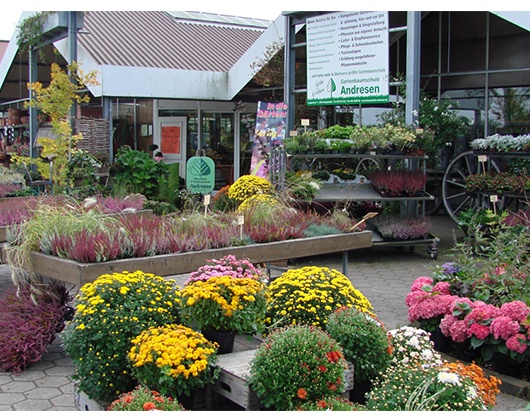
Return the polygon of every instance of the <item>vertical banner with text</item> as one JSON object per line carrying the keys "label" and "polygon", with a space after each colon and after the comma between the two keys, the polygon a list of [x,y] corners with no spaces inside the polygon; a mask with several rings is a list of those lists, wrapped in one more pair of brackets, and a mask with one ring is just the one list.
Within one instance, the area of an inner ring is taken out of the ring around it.
{"label": "vertical banner with text", "polygon": [[389,101],[389,79],[388,12],[353,11],[332,13],[307,19],[307,104],[312,106],[385,103]]}
{"label": "vertical banner with text", "polygon": [[264,178],[268,178],[268,156],[271,149],[282,145],[285,138],[285,127],[287,115],[287,104],[283,102],[276,103],[262,102],[258,102],[256,125],[254,132],[254,141],[251,162],[251,173]]}

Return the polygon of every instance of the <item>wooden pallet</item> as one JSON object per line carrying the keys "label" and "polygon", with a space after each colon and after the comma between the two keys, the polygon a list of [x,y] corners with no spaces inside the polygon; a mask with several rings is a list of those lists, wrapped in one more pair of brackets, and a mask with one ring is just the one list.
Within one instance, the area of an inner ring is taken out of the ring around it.
{"label": "wooden pallet", "polygon": [[[261,405],[258,397],[254,390],[250,388],[248,380],[250,372],[250,362],[255,355],[256,349],[221,355],[218,358],[218,365],[220,369],[219,377],[216,382],[208,387],[206,401],[206,410],[212,410],[212,402],[216,394],[226,398],[248,411],[258,411]],[[343,396],[347,397],[353,386],[354,369],[352,364],[348,362],[348,368],[345,372],[345,392]]]}

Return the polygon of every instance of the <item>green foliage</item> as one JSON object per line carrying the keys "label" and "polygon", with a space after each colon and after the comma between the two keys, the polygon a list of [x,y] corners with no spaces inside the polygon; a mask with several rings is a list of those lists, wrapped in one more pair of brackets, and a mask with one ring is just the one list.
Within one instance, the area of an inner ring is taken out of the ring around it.
{"label": "green foliage", "polygon": [[140,385],[131,392],[121,394],[118,399],[112,402],[108,409],[110,411],[151,411],[155,410],[164,411],[185,411],[185,408],[175,399],[169,396],[162,395],[157,391],[152,390]]}
{"label": "green foliage", "polygon": [[137,271],[133,273],[118,273],[103,275],[94,281],[81,287],[75,301],[76,312],[72,321],[67,324],[62,337],[65,351],[71,358],[76,369],[73,378],[79,381],[79,388],[93,399],[110,402],[122,393],[131,391],[137,384],[131,373],[127,355],[131,347],[131,340],[150,327],[178,322],[178,287],[175,282],[152,274]]}
{"label": "green foliage", "polygon": [[160,190],[161,185],[168,182],[169,170],[168,165],[163,162],[156,162],[150,155],[145,152],[131,149],[130,147],[124,146],[117,151],[115,165],[116,167],[115,182],[124,185],[128,186],[130,192],[142,194],[148,199],[153,199],[157,197]]}
{"label": "green foliage", "polygon": [[98,186],[99,178],[97,174],[96,169],[101,167],[101,162],[94,156],[83,150],[80,149],[73,151],[66,168],[66,177],[69,192],[81,199],[97,194],[99,190]]}
{"label": "green foliage", "polygon": [[306,325],[292,325],[273,331],[258,348],[254,357],[251,361],[249,382],[260,398],[261,403],[267,408],[278,410],[293,410],[303,403],[329,397],[337,397],[344,389],[344,382],[343,378],[346,365],[339,345],[326,333],[318,328]]}
{"label": "green foliage", "polygon": [[376,378],[390,363],[390,343],[387,335],[387,331],[383,324],[374,316],[351,307],[340,309],[331,314],[326,325],[326,330],[338,343],[343,349],[344,355],[347,361],[353,363],[355,371],[354,378],[354,383],[360,383],[366,380],[370,381]]}
{"label": "green foliage", "polygon": [[334,125],[319,131],[318,134],[320,137],[330,139],[349,139],[351,134],[354,130],[354,126],[346,126]]}

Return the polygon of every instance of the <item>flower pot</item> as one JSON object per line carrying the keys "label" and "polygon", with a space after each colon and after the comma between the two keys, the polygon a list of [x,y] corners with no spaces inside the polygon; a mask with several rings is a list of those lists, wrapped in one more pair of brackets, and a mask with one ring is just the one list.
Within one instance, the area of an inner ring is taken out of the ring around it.
{"label": "flower pot", "polygon": [[434,345],[434,349],[440,352],[447,353],[451,351],[452,347],[452,342],[451,338],[444,335],[439,327],[436,327],[430,334],[430,338]]}
{"label": "flower pot", "polygon": [[219,346],[217,354],[223,354],[232,353],[234,348],[234,343],[236,334],[235,332],[217,331],[211,331],[205,330],[207,331],[201,331],[205,338],[212,342],[216,342]]}
{"label": "flower pot", "polygon": [[517,378],[519,378],[523,370],[522,365],[514,361],[507,355],[498,352],[494,352],[493,357],[491,361],[491,369],[496,372],[502,374]]}
{"label": "flower pot", "polygon": [[468,339],[462,343],[453,342],[453,354],[455,358],[464,362],[468,362],[469,363],[477,359],[480,355],[479,351],[470,347]]}
{"label": "flower pot", "polygon": [[360,382],[354,382],[353,390],[350,390],[349,401],[361,404],[366,404],[366,395],[371,389],[372,384],[370,380],[367,379]]}

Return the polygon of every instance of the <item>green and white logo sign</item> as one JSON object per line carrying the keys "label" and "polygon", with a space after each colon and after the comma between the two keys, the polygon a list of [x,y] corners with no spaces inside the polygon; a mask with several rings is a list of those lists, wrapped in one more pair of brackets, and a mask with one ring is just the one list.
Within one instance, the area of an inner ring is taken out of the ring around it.
{"label": "green and white logo sign", "polygon": [[389,101],[389,81],[388,12],[338,12],[307,19],[307,105],[321,106],[326,105],[366,104],[385,103]]}
{"label": "green and white logo sign", "polygon": [[202,156],[196,156],[189,159],[187,163],[186,174],[186,183],[187,189],[194,193],[207,194],[213,190],[215,186],[215,163],[211,158]]}

